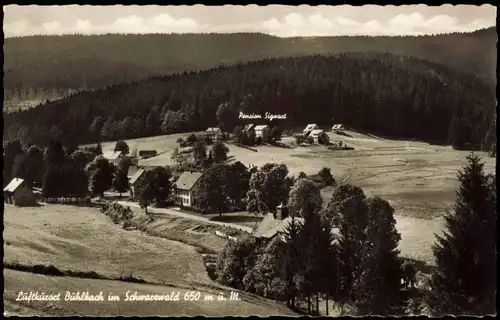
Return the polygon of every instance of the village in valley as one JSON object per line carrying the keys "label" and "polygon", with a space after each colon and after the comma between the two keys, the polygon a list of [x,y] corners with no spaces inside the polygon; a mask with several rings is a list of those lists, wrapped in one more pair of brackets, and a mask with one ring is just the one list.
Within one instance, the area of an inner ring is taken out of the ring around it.
{"label": "village in valley", "polygon": [[[123,13],[116,7],[87,6],[60,11],[54,6],[10,7],[5,17],[23,17],[24,30],[9,20],[6,26],[4,100],[3,172],[4,220],[4,316],[281,316],[479,316],[496,315],[496,109],[491,62],[498,38],[494,27],[449,33],[438,32],[431,20],[443,17],[446,7],[428,21],[419,13],[395,15],[380,28],[394,28],[389,35],[365,36],[297,36],[310,28],[375,28],[371,22],[363,23],[336,16],[336,6],[328,17],[302,5],[303,14],[282,12],[283,18],[259,22],[265,33],[230,33],[207,33],[201,17],[241,17],[283,6],[227,8],[183,8],[186,18],[177,20],[165,12],[150,19],[138,6],[131,17],[118,16],[108,34],[78,13]],[[33,16],[50,16],[51,12],[70,16],[89,33],[24,35],[25,29],[50,30],[48,22],[36,28],[25,23]],[[427,23],[413,35],[399,36],[402,20],[418,17]],[[459,49],[452,55],[442,53],[451,43]],[[174,26],[189,31],[161,33]],[[132,21],[141,33],[129,33]],[[197,18],[187,18],[189,12],[199,12]],[[150,7],[155,12],[172,8]],[[285,32],[283,37],[268,30]]]}

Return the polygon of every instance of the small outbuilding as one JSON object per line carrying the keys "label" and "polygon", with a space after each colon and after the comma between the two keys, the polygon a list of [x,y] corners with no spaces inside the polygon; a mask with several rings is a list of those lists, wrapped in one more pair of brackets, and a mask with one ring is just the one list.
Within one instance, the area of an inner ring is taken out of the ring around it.
{"label": "small outbuilding", "polygon": [[140,150],[138,153],[141,158],[145,159],[157,156],[158,154],[159,153],[155,150]]}
{"label": "small outbuilding", "polygon": [[130,179],[129,183],[130,187],[130,195],[133,200],[136,200],[136,193],[138,185],[138,182],[145,172],[145,170],[143,169],[138,169],[135,173]]}
{"label": "small outbuilding", "polygon": [[14,178],[4,189],[4,198],[6,204],[12,204],[18,206],[31,206],[36,205],[36,197],[32,190],[23,179],[19,178]]}
{"label": "small outbuilding", "polygon": [[337,133],[343,133],[345,128],[344,127],[342,124],[334,124],[332,128],[332,132]]}
{"label": "small outbuilding", "polygon": [[309,135],[313,130],[315,130],[319,129],[319,126],[315,124],[308,124],[304,130],[303,131],[303,136],[305,137]]}

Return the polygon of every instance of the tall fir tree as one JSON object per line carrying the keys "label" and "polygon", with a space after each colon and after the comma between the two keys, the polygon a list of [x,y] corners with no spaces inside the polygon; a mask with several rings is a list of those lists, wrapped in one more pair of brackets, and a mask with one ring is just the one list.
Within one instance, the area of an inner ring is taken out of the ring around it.
{"label": "tall fir tree", "polygon": [[442,236],[436,235],[437,241],[433,248],[437,269],[432,275],[430,283],[431,287],[426,299],[431,312],[436,315],[452,314],[456,315],[484,315],[496,313],[496,192],[484,171],[484,164],[477,155],[472,154],[467,157],[468,163],[458,174],[460,186],[457,192],[454,210],[445,214],[446,230]]}
{"label": "tall fir tree", "polygon": [[401,238],[395,227],[394,210],[388,202],[379,197],[367,198],[368,214],[369,218],[366,231],[368,239],[362,249],[361,267],[362,271],[360,276],[354,283],[354,304],[359,315],[397,316],[405,314],[408,301],[408,295],[401,281],[403,277],[403,262],[399,255],[398,245]]}

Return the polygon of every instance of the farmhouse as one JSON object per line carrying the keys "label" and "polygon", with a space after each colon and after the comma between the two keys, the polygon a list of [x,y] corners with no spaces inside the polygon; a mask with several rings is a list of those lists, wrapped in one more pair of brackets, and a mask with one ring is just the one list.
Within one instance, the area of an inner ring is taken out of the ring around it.
{"label": "farmhouse", "polygon": [[9,204],[13,204],[17,206],[30,206],[36,204],[36,198],[32,190],[26,183],[23,179],[19,178],[14,178],[4,189],[4,195],[5,203]]}
{"label": "farmhouse", "polygon": [[140,150],[139,152],[139,156],[144,159],[150,158],[153,157],[154,157],[159,153],[155,150]]}
{"label": "farmhouse", "polygon": [[328,137],[324,131],[320,129],[315,129],[310,132],[310,136],[314,139],[314,143],[319,143],[319,142],[321,138],[329,140],[328,139]]}
{"label": "farmhouse", "polygon": [[103,152],[103,157],[107,159],[108,161],[118,165],[119,162],[123,157],[122,153],[118,151],[105,151],[107,152]]}
{"label": "farmhouse", "polygon": [[[291,222],[292,218],[288,216],[288,208],[282,205],[281,205],[276,208],[276,213],[268,213],[264,218],[256,230],[252,235],[260,242],[268,242],[276,236],[283,236],[284,232]],[[295,218],[296,223],[303,223],[304,219],[300,217]]]}
{"label": "farmhouse", "polygon": [[308,124],[304,130],[303,131],[303,135],[305,136],[307,136],[314,130],[320,129],[318,128],[320,127],[315,124]]}
{"label": "farmhouse", "polygon": [[174,203],[182,207],[192,207],[194,204],[194,197],[196,193],[198,183],[203,174],[199,172],[183,172],[173,186],[173,191]]}
{"label": "farmhouse", "polygon": [[211,128],[207,128],[206,132],[205,130],[206,135],[212,136],[216,136],[218,134],[222,133],[222,130],[218,127],[209,127]]}
{"label": "farmhouse", "polygon": [[132,199],[136,199],[136,193],[138,186],[138,182],[145,172],[145,170],[143,169],[138,169],[130,179],[129,183],[130,185],[130,195]]}
{"label": "farmhouse", "polygon": [[345,129],[343,125],[341,124],[334,124],[332,128],[332,132],[337,133],[342,133],[344,130]]}
{"label": "farmhouse", "polygon": [[268,125],[258,125],[254,127],[256,138],[260,138],[263,140],[267,140],[267,139],[269,136],[270,130]]}

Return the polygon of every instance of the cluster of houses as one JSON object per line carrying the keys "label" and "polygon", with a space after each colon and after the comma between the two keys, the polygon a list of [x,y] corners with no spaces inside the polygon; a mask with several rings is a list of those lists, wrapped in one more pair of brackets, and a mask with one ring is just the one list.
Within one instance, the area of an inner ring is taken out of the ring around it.
{"label": "cluster of houses", "polygon": [[[172,191],[172,197],[175,204],[179,206],[189,208],[194,206],[194,196],[202,176],[202,172],[183,172],[180,176],[172,178],[171,182],[173,182]],[[132,200],[137,200],[137,195],[136,191],[138,188],[140,179],[146,171],[144,168],[140,168],[134,165],[129,167],[127,175],[129,180],[130,190],[130,196]]]}
{"label": "cluster of houses", "polygon": [[[302,132],[302,136],[305,138],[310,137],[312,137],[315,144],[319,143],[319,140],[323,137],[328,140],[329,140],[328,136],[324,130],[320,129],[320,127],[316,124],[308,124]],[[333,124],[331,131],[334,133],[338,134],[342,134],[344,131],[344,126],[341,124],[335,124],[334,126]]]}
{"label": "cluster of houses", "polygon": [[[267,125],[262,125],[248,124],[241,130],[245,133],[249,132],[250,131],[254,131],[255,133],[255,137],[266,141],[270,134],[270,127]],[[209,127],[205,132],[206,135],[211,137],[215,140],[217,140],[223,133],[221,129],[217,127]]]}
{"label": "cluster of houses", "polygon": [[[102,155],[105,158],[110,162],[116,164],[114,165],[118,165],[121,160],[125,158],[129,158],[132,162],[136,162],[138,158],[134,157],[125,155],[122,152],[118,151],[104,151]],[[155,150],[139,150],[138,154],[140,158],[145,159],[153,157],[158,155],[158,152]]]}

